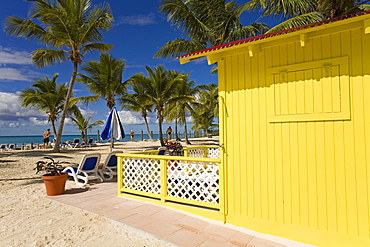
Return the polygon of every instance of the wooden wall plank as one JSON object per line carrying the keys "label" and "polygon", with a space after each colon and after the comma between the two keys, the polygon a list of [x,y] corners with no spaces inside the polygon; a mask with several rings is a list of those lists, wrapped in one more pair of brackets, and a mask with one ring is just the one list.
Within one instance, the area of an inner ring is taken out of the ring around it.
{"label": "wooden wall plank", "polygon": [[367,54],[363,54],[362,47],[362,38],[361,40],[362,30],[359,29],[351,31],[351,40],[352,68],[353,96],[353,117],[355,145],[355,158],[356,174],[355,178],[356,182],[356,189],[358,194],[357,199],[357,215],[359,231],[359,237],[369,237],[368,225],[369,227],[368,216],[369,213],[367,191],[368,187],[366,175],[367,175],[365,152],[366,153],[365,149],[366,145],[365,141],[364,102],[364,91],[362,75],[363,75],[363,68],[362,55],[366,56]]}

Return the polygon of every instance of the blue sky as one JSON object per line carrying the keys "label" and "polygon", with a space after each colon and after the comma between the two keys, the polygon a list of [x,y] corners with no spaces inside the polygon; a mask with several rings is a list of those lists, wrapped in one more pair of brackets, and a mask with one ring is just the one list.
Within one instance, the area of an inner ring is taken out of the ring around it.
{"label": "blue sky", "polygon": [[[211,68],[204,59],[183,65],[174,59],[154,59],[153,55],[157,52],[159,47],[169,41],[181,36],[181,32],[170,26],[165,17],[157,12],[160,0],[106,0],[111,6],[115,20],[113,28],[104,34],[104,42],[115,45],[110,53],[114,56],[126,60],[126,67],[123,75],[124,81],[140,71],[146,74],[145,65],[152,67],[162,64],[168,69],[182,71],[186,73],[192,72],[190,79],[195,80],[196,84],[217,83],[217,76],[209,73]],[[60,74],[56,82],[61,83],[68,82],[72,71],[71,61],[60,65],[48,66],[42,69],[38,69],[31,64],[30,54],[41,46],[31,41],[6,35],[1,28],[0,35],[0,136],[27,135],[41,135],[44,130],[50,127],[45,113],[21,107],[18,98],[18,93],[31,85],[35,79],[45,76],[51,77],[56,73]],[[2,27],[6,16],[15,16],[26,18],[32,3],[21,0],[14,0],[10,1],[3,1],[0,10],[0,18]],[[126,133],[132,129],[137,133],[145,129],[142,118],[138,113],[121,110],[120,114]],[[92,121],[105,120],[109,110],[103,100],[96,103],[81,107],[84,113],[92,116]],[[84,86],[77,82],[74,88],[74,95],[79,96],[85,96],[89,94]],[[79,134],[76,126],[67,121],[62,134]],[[241,17],[245,26],[258,18],[258,14],[250,14],[246,13]],[[154,113],[150,118],[150,126],[154,133],[159,132]],[[92,53],[87,55],[85,61],[99,59],[99,53]],[[95,127],[92,132],[94,134],[103,127]],[[93,0],[93,5],[104,1]],[[165,128],[171,124],[164,124]],[[118,111],[121,106],[117,105]]]}

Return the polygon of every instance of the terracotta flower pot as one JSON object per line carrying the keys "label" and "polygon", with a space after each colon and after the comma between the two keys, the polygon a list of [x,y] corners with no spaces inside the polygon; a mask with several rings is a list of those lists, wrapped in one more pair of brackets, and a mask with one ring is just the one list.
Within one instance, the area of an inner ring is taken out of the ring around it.
{"label": "terracotta flower pot", "polygon": [[44,182],[46,189],[46,194],[49,196],[59,195],[64,193],[65,189],[65,185],[68,175],[68,173],[64,173],[61,175],[53,176],[43,175],[42,178],[44,181]]}

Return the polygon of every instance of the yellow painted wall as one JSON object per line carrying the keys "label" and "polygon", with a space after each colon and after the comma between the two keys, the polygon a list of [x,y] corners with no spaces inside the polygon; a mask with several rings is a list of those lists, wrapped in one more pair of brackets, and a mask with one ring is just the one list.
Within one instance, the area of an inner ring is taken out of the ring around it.
{"label": "yellow painted wall", "polygon": [[226,180],[226,222],[263,232],[321,246],[370,246],[369,226],[370,220],[370,34],[365,34],[363,24],[357,24],[310,31],[303,47],[298,39],[287,38],[261,43],[261,52],[250,54],[247,48],[229,51],[225,49],[219,62],[219,89],[221,98],[220,141],[225,147],[223,161],[227,169]]}

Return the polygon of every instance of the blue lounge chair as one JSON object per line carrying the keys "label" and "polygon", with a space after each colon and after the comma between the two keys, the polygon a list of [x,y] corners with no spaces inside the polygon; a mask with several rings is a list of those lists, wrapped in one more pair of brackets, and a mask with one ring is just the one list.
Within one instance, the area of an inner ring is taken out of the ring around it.
{"label": "blue lounge chair", "polygon": [[165,155],[166,148],[164,147],[159,147],[158,150],[158,154],[156,155]]}
{"label": "blue lounge chair", "polygon": [[[102,165],[101,176],[102,176],[104,180],[111,180],[115,174],[116,176],[117,174],[117,159],[116,154],[119,153],[123,153],[123,151],[119,150],[114,150],[116,151],[111,151],[107,156],[103,164]],[[108,176],[107,178],[105,177]]]}
{"label": "blue lounge chair", "polygon": [[7,150],[12,151],[14,151],[16,148],[16,144],[10,144],[8,148],[7,149]]}
{"label": "blue lounge chair", "polygon": [[98,168],[101,156],[100,153],[91,153],[89,154],[85,154],[82,158],[79,164],[78,168],[68,167],[67,167],[61,172],[66,172],[71,176],[73,177],[76,184],[77,185],[81,187],[86,185],[87,184],[89,180],[93,180],[97,179],[102,182],[103,182],[103,180],[101,176],[100,176],[98,172]]}
{"label": "blue lounge chair", "polygon": [[69,147],[74,148],[82,146],[81,145],[80,138],[74,138],[73,142],[68,144]]}
{"label": "blue lounge chair", "polygon": [[8,149],[6,144],[1,144],[0,147],[0,151],[7,151]]}
{"label": "blue lounge chair", "polygon": [[93,138],[89,138],[89,140],[84,144],[88,147],[91,147],[96,146],[95,141],[95,139]]}

